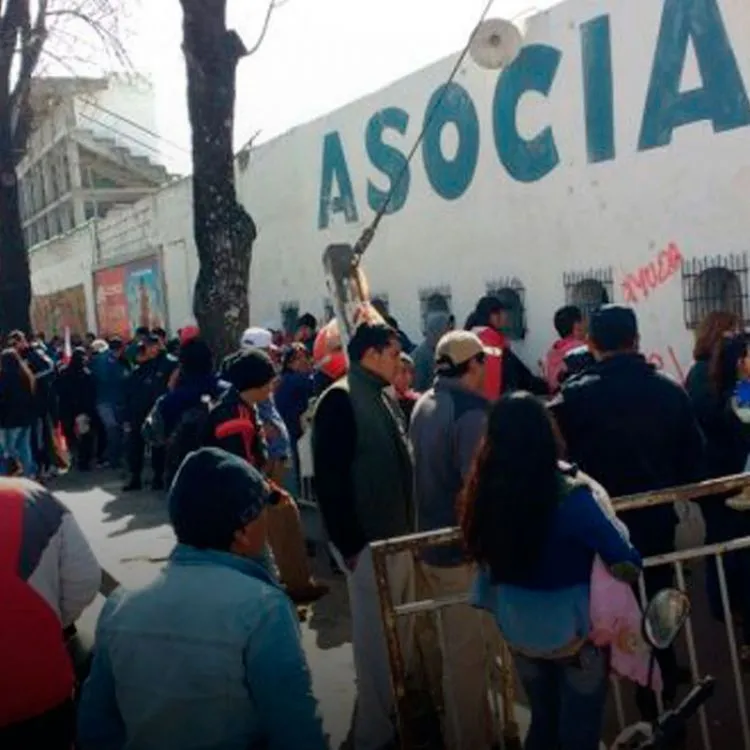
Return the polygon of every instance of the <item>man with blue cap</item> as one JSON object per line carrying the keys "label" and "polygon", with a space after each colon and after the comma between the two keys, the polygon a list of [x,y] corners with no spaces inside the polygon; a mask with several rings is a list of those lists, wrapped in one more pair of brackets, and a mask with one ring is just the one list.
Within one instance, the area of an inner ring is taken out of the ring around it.
{"label": "man with blue cap", "polygon": [[300,638],[295,609],[268,569],[264,553],[266,544],[266,506],[273,495],[264,477],[245,460],[213,446],[190,453],[176,475],[169,494],[169,514],[178,541],[168,563],[155,581],[139,591],[117,590],[107,602],[99,619],[93,665],[82,695],[79,714],[79,747],[84,748],[220,748],[293,748],[322,750],[326,743]]}

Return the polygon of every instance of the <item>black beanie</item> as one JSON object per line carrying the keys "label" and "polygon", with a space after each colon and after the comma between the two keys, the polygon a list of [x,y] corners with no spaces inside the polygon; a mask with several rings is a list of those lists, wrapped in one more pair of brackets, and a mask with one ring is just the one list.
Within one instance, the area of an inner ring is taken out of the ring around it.
{"label": "black beanie", "polygon": [[265,351],[255,348],[247,348],[232,355],[224,362],[222,376],[240,392],[250,389],[263,387],[276,377],[276,372],[273,362]]}
{"label": "black beanie", "polygon": [[228,550],[237,531],[258,518],[269,498],[270,488],[261,474],[245,460],[218,448],[207,447],[188,454],[177,473],[170,489],[168,502],[170,519],[178,542],[199,548],[208,549]]}

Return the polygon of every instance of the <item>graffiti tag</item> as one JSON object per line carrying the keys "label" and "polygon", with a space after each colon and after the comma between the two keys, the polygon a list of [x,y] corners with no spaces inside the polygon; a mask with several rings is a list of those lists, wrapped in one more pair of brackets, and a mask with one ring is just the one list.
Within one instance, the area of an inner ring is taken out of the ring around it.
{"label": "graffiti tag", "polygon": [[680,269],[683,259],[680,251],[675,243],[669,243],[668,247],[660,252],[657,257],[646,265],[641,267],[634,273],[628,273],[621,284],[624,301],[629,304],[637,304],[640,300],[648,297],[650,291],[654,291],[666,282]]}

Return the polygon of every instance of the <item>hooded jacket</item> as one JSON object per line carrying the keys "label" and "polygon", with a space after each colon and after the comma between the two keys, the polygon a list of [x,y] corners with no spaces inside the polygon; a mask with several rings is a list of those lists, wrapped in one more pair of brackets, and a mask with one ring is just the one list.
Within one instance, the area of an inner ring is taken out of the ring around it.
{"label": "hooded jacket", "polygon": [[414,382],[414,390],[421,393],[429,389],[433,383],[435,361],[435,352],[438,341],[449,330],[450,322],[450,314],[445,312],[434,312],[427,315],[425,326],[425,339],[413,352],[411,356],[414,362],[415,375]]}

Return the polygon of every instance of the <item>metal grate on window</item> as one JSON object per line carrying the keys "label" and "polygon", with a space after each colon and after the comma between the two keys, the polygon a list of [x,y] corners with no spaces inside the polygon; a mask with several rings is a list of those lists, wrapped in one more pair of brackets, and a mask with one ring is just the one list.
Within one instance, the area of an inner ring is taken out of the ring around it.
{"label": "metal grate on window", "polygon": [[611,268],[593,269],[582,272],[571,272],[562,274],[565,291],[566,304],[578,306],[585,320],[588,320],[592,313],[604,305],[611,303],[613,299],[613,272]]}
{"label": "metal grate on window", "polygon": [[525,297],[525,288],[522,282],[516,277],[505,277],[485,283],[487,294],[498,298],[508,309],[508,321],[509,325],[508,336],[515,341],[524,339],[527,331],[526,322]]}
{"label": "metal grate on window", "polygon": [[299,316],[300,307],[298,302],[294,301],[287,301],[280,304],[282,327],[284,333],[291,335],[295,333]]}
{"label": "metal grate on window", "polygon": [[717,311],[733,312],[743,321],[744,325],[750,324],[750,304],[748,304],[748,264],[747,255],[743,253],[724,256],[714,256],[684,260],[682,266],[682,290],[685,325],[689,329],[695,329],[709,313]]}
{"label": "metal grate on window", "polygon": [[423,331],[425,327],[427,317],[430,313],[437,312],[444,312],[452,315],[452,294],[449,286],[438,286],[434,287],[424,288],[419,291],[420,309],[420,314]]}

